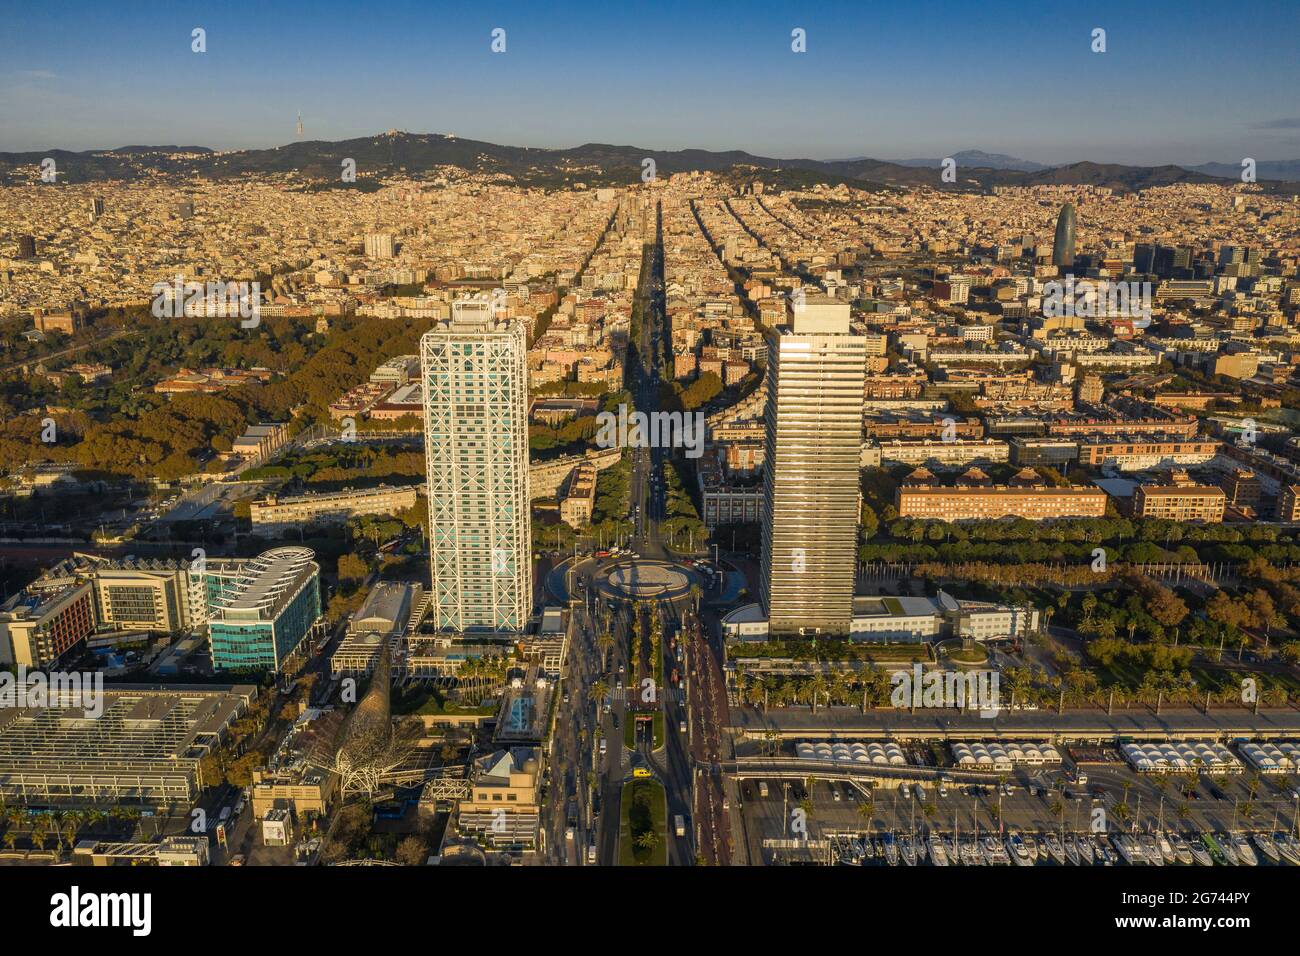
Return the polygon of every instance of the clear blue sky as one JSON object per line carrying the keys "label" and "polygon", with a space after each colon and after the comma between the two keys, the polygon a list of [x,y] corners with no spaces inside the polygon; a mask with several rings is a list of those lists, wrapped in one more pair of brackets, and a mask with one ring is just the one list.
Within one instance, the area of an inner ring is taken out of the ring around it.
{"label": "clear blue sky", "polygon": [[[593,141],[661,148],[738,148],[778,157],[931,157],[972,147],[1047,162],[1193,163],[1300,158],[1300,2],[1259,2],[1045,3],[860,0],[851,3],[677,2],[440,3],[391,1],[156,3],[135,0],[78,0],[53,4],[5,0],[0,37],[0,151],[174,143],[236,148],[273,146],[294,140],[295,115],[301,110],[307,138],[340,139],[396,128],[520,145],[567,146]],[[191,53],[191,29],[206,28],[208,53]],[[1090,52],[1092,28],[1107,29],[1107,53]],[[791,53],[791,29],[807,30],[807,53]],[[506,53],[490,52],[490,32],[506,29]]]}

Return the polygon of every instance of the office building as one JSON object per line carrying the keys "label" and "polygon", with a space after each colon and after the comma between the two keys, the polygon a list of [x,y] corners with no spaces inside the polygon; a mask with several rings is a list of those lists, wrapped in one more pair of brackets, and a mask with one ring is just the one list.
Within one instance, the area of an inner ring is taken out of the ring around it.
{"label": "office building", "polygon": [[438,630],[522,631],[530,615],[531,590],[526,340],[523,322],[496,318],[493,299],[480,295],[453,302],[451,320],[439,322],[421,341],[432,577],[431,619]]}
{"label": "office building", "polygon": [[392,235],[383,233],[366,234],[364,241],[365,254],[367,258],[385,259],[395,257],[395,243]]}
{"label": "office building", "polygon": [[1073,267],[1075,256],[1075,243],[1076,213],[1073,204],[1067,203],[1062,206],[1058,217],[1055,232],[1052,259],[1052,263],[1060,269],[1068,269]]}
{"label": "office building", "polygon": [[861,336],[851,334],[849,305],[824,297],[807,297],[790,312],[788,324],[776,328],[769,347],[768,393],[765,414],[761,600],[773,635],[847,634],[851,624],[859,506],[859,467],[867,348]]}
{"label": "office building", "polygon": [[[1038,608],[958,599],[940,590],[934,598],[909,596],[893,597],[856,596],[853,600],[849,638],[855,642],[878,643],[914,643],[933,642],[952,637],[982,641],[1023,637],[1040,629],[1041,617]],[[780,637],[770,633],[759,604],[747,604],[730,612],[721,619],[722,632],[728,641],[751,641]]]}
{"label": "office building", "polygon": [[213,667],[218,671],[280,670],[286,659],[297,650],[321,615],[319,569],[311,549],[300,547],[283,547],[266,551],[252,560],[210,569],[209,634]]}
{"label": "office building", "polygon": [[17,237],[18,245],[16,258],[21,259],[31,259],[36,257],[36,248],[34,236],[23,234]]}
{"label": "office building", "polygon": [[179,561],[128,559],[120,562],[107,562],[94,570],[93,577],[97,624],[124,629],[139,629],[154,632],[173,633],[189,628],[205,615],[202,609],[195,610],[194,604],[200,602],[202,592],[192,588],[188,563]]}
{"label": "office building", "polygon": [[94,599],[91,582],[83,580],[74,580],[41,587],[38,582],[9,599],[0,610],[0,664],[24,666],[29,669],[49,667],[86,638],[94,630],[95,618]]}

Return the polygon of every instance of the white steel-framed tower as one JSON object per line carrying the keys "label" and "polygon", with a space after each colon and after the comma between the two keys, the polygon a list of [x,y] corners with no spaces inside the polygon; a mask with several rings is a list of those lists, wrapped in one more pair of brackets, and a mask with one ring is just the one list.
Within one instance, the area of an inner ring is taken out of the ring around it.
{"label": "white steel-framed tower", "polygon": [[498,317],[494,298],[478,295],[453,302],[452,317],[421,337],[421,349],[432,581],[430,616],[439,631],[523,632],[532,605],[528,459],[526,333],[522,322]]}

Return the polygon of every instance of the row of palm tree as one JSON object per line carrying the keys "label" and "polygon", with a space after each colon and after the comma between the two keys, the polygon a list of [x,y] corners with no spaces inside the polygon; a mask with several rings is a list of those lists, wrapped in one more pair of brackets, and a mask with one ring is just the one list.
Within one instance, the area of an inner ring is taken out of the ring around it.
{"label": "row of palm tree", "polygon": [[52,836],[60,854],[74,846],[78,835],[85,830],[95,831],[111,820],[118,823],[137,821],[142,814],[138,808],[113,805],[105,809],[96,808],[56,810],[52,812],[33,815],[21,807],[0,805],[0,820],[5,824],[5,831],[0,840],[8,850],[14,850],[24,828],[33,848],[43,851]]}
{"label": "row of palm tree", "polygon": [[478,657],[466,660],[456,672],[458,690],[477,700],[498,695],[502,690],[511,665],[509,659],[504,657]]}
{"label": "row of palm tree", "polygon": [[[1006,706],[1031,705],[1062,711],[1066,706],[1096,706],[1110,711],[1135,705],[1152,706],[1158,713],[1165,704],[1201,707],[1242,704],[1242,687],[1228,682],[1209,688],[1198,683],[1189,671],[1147,670],[1137,687],[1113,683],[1103,686],[1098,670],[1076,666],[1056,675],[1048,675],[1042,668],[1011,667],[1000,671],[999,682]],[[866,708],[891,706],[891,674],[899,668],[884,668],[874,664],[861,671],[846,669],[827,674],[787,675],[746,671],[742,662],[736,665],[736,681],[742,701],[761,708],[806,705],[814,709],[823,704]],[[1271,687],[1258,687],[1258,703],[1262,706],[1286,706],[1290,698],[1284,685],[1279,683]]]}

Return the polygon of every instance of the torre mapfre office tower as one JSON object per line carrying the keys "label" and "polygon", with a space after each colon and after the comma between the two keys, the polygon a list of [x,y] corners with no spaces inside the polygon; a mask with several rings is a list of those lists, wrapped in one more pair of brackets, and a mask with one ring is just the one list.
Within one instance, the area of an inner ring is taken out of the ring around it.
{"label": "torre mapfre office tower", "polygon": [[498,317],[493,298],[481,295],[453,302],[452,317],[421,337],[421,348],[432,580],[430,616],[439,630],[519,632],[525,628],[531,608],[526,339],[522,322]]}
{"label": "torre mapfre office tower", "polygon": [[1075,258],[1075,235],[1076,217],[1074,205],[1067,203],[1062,207],[1058,216],[1055,233],[1052,260],[1053,264],[1061,268],[1072,268]]}
{"label": "torre mapfre office tower", "polygon": [[777,328],[770,340],[765,426],[764,495],[760,596],[772,636],[848,635],[851,626],[860,504],[859,480],[866,359],[866,337],[851,334],[849,305],[829,298],[810,296],[796,302],[786,325]]}

